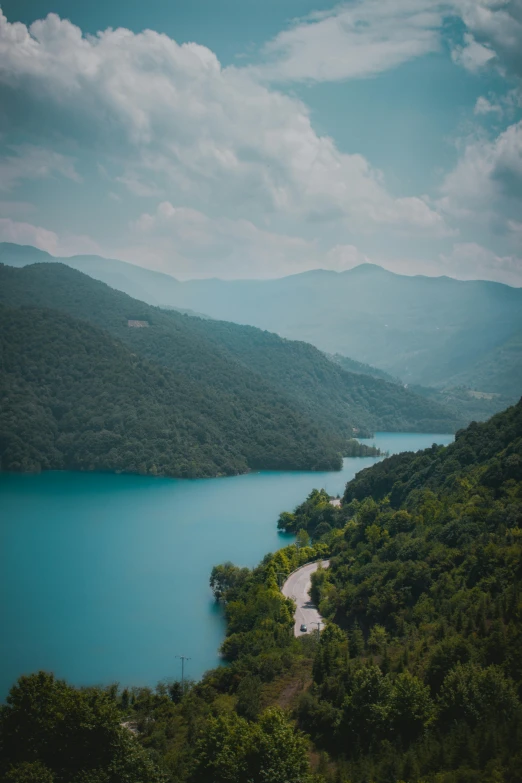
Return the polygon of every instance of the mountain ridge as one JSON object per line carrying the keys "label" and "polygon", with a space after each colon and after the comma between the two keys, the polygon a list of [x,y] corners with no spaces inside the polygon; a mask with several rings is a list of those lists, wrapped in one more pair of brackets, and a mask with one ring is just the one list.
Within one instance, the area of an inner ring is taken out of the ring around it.
{"label": "mountain ridge", "polygon": [[[62,264],[36,264],[19,268],[0,266],[0,301],[10,305],[27,305],[56,309],[100,327],[147,357],[204,383],[211,379],[211,385],[224,391],[243,386],[243,367],[263,384],[268,383],[279,394],[294,400],[325,426],[340,446],[353,436],[354,426],[363,437],[385,424],[388,429],[427,431],[455,431],[463,420],[438,405],[410,393],[397,385],[347,372],[332,362],[313,346],[288,340],[255,328],[196,318],[150,306]],[[154,329],[128,329],[128,319],[148,321]]]}
{"label": "mountain ridge", "polygon": [[[462,281],[446,276],[435,277],[398,275],[374,264],[363,264],[346,271],[313,270],[270,280],[224,280],[216,278],[181,281],[167,274],[149,270],[124,262],[93,256],[79,256],[58,260],[148,303],[269,330],[289,339],[307,341],[328,354],[341,354],[361,363],[373,366],[406,383],[445,388],[464,385],[476,391],[503,394],[503,404],[515,401],[520,393],[520,368],[522,363],[522,317],[522,289],[487,281]],[[0,259],[22,267],[33,260],[52,262],[54,258],[44,251],[32,251],[30,246],[15,246],[0,243]],[[497,350],[511,359],[497,368],[495,356]]]}

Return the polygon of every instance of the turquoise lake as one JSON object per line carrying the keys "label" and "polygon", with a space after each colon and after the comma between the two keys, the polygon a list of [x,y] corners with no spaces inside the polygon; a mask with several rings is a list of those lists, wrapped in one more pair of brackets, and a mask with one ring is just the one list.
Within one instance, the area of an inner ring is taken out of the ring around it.
{"label": "turquoise lake", "polygon": [[[185,675],[197,679],[205,670],[219,664],[218,650],[224,634],[224,621],[207,584],[212,566],[228,559],[241,566],[255,566],[265,554],[293,540],[277,533],[277,517],[282,510],[292,510],[312,489],[324,487],[331,495],[341,494],[345,484],[355,473],[379,460],[375,458],[346,458],[341,472],[262,472],[221,479],[181,480],[122,475],[57,472],[34,475],[0,474],[0,699],[19,675],[39,669],[49,670],[75,684],[104,684],[117,681],[125,685],[152,685],[164,678],[180,678],[180,664],[175,655],[190,655]],[[371,442],[392,453],[452,442],[452,435],[378,433]]]}

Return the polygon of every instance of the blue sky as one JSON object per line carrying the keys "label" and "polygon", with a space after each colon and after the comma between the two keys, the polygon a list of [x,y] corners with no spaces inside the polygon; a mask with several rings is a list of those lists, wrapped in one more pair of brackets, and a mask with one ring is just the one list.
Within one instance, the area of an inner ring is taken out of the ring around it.
{"label": "blue sky", "polygon": [[368,260],[399,272],[491,279],[522,286],[522,0],[354,0],[336,5],[324,2],[235,0],[137,4],[33,0],[3,2],[0,34],[0,240],[34,244],[56,255],[94,253],[123,259],[181,277],[274,277],[319,267],[342,270]]}

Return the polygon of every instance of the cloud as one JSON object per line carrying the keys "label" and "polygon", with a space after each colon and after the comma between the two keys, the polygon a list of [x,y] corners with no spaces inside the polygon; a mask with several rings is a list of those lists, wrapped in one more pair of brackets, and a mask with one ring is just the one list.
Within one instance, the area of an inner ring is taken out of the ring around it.
{"label": "cloud", "polygon": [[13,189],[22,179],[38,179],[45,178],[57,174],[80,183],[81,179],[76,171],[72,159],[54,151],[30,145],[21,145],[17,146],[11,145],[8,150],[13,153],[0,159],[0,190],[7,191]]}
{"label": "cloud", "polygon": [[478,223],[488,220],[506,228],[515,215],[519,215],[522,205],[522,120],[509,126],[494,139],[480,138],[471,138],[465,144],[463,152],[455,169],[446,176],[442,188],[442,197],[438,202],[438,208],[458,219],[472,220]]}
{"label": "cloud", "polygon": [[[82,143],[104,153],[115,178],[137,196],[158,196],[226,216],[243,218],[283,216],[292,221],[342,221],[349,230],[374,231],[379,225],[434,237],[448,233],[443,218],[423,198],[412,196],[396,198],[387,191],[382,175],[362,155],[341,153],[331,138],[318,135],[312,127],[307,107],[299,100],[258,83],[248,69],[222,68],[213,51],[193,43],[179,45],[167,36],[149,30],[139,34],[124,29],[110,30],[87,37],[74,25],[52,14],[28,27],[20,23],[11,24],[0,15],[0,84],[23,95],[25,104],[46,113],[45,131],[52,135],[71,127],[82,136]],[[407,30],[402,45],[397,38],[396,50],[406,56],[430,44],[438,16],[429,11],[415,12],[417,5],[428,10],[427,0],[399,0]],[[367,18],[383,31],[376,0],[366,0],[373,16]],[[405,40],[412,31],[419,42],[413,46]],[[406,23],[408,8],[414,18]],[[23,131],[32,130],[28,122]]]}
{"label": "cloud", "polygon": [[475,103],[474,112],[475,115],[480,115],[497,114],[502,115],[504,110],[499,104],[493,103],[484,96],[480,96]]}
{"label": "cloud", "polygon": [[0,241],[24,245],[31,245],[48,252],[52,255],[64,257],[79,254],[96,254],[101,252],[99,245],[89,237],[85,236],[72,234],[60,235],[48,229],[25,222],[20,222],[7,218],[0,218]]}
{"label": "cloud", "polygon": [[455,62],[470,71],[475,72],[483,67],[495,57],[495,52],[485,45],[478,43],[470,33],[464,33],[464,45],[455,47],[452,53],[452,57]]}
{"label": "cloud", "polygon": [[505,256],[500,256],[480,245],[475,243],[458,243],[453,246],[451,253],[447,255],[441,254],[440,259],[447,272],[452,276],[462,279],[480,279],[495,280],[518,286],[522,285],[522,256],[509,255]]}
{"label": "cloud", "polygon": [[314,13],[296,22],[265,45],[262,53],[266,61],[252,69],[258,78],[275,81],[332,81],[373,76],[422,55],[436,51],[440,48],[443,3],[432,0],[361,0],[357,2],[343,3],[325,12]]}
{"label": "cloud", "polygon": [[497,63],[503,68],[512,73],[522,77],[522,0],[455,0],[456,8],[468,30],[466,44],[462,53],[464,58],[462,64],[473,69],[480,67],[491,61]]}
{"label": "cloud", "polygon": [[253,222],[243,219],[213,218],[193,208],[174,206],[166,200],[160,203],[153,213],[142,213],[139,218],[130,224],[132,241],[131,247],[119,249],[126,259],[158,268],[180,277],[193,277],[195,267],[200,277],[215,276],[228,278],[243,277],[275,277],[317,267],[320,253],[316,243],[299,237],[280,234],[260,229]]}

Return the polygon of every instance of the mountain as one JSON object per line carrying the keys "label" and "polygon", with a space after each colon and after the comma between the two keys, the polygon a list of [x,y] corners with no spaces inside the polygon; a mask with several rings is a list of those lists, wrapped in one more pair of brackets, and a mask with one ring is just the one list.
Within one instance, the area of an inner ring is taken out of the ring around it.
{"label": "mountain", "polygon": [[[522,363],[521,347],[510,342],[522,332],[522,290],[497,283],[397,275],[372,265],[362,265],[342,273],[317,271],[276,280],[260,281],[227,281],[207,280],[183,282],[177,289],[174,304],[201,310],[211,316],[270,329],[286,337],[305,340],[330,353],[338,353],[378,367],[408,383],[420,383],[424,385],[454,385],[457,375],[478,384],[477,391],[521,392],[518,377]],[[503,368],[500,390],[498,386],[496,356],[508,351],[512,364]],[[493,358],[482,375],[477,377],[474,369],[489,356]]]}
{"label": "mountain", "polygon": [[[24,246],[11,243],[0,243],[0,262],[11,266],[20,267],[37,263],[62,263],[105,283],[111,287],[124,292],[130,296],[156,306],[173,307],[179,282],[171,276],[150,270],[115,259],[108,259],[93,255],[80,255],[64,258],[56,258],[47,252],[31,246]],[[182,306],[178,310],[185,312],[193,310]]]}
{"label": "mountain", "polygon": [[474,389],[484,389],[488,392],[498,395],[507,395],[513,397],[520,395],[522,388],[522,329],[511,336],[507,341],[482,355],[473,365],[469,365],[461,371],[456,373],[449,381],[453,384],[463,384]]}
{"label": "mountain", "polygon": [[[329,434],[346,455],[347,440],[353,437],[354,429],[362,436],[378,429],[438,432],[456,431],[463,419],[434,402],[393,384],[366,376],[347,373],[311,345],[287,340],[255,328],[191,317],[149,306],[63,265],[55,264],[36,264],[19,269],[6,266],[0,267],[0,300],[10,305],[28,305],[58,309],[104,329],[149,359],[169,367],[197,382],[206,383],[223,394],[244,388],[247,373],[250,386],[269,387],[295,404]],[[147,321],[150,328],[127,328],[128,320]]]}
{"label": "mountain", "polygon": [[237,372],[229,393],[212,387],[210,383],[196,381],[137,353],[101,329],[54,310],[0,305],[0,331],[2,368],[0,431],[1,469],[6,470],[74,469],[142,473],[188,477],[240,473],[252,468],[292,469],[339,468],[338,442],[284,398],[247,371]]}
{"label": "mountain", "polygon": [[[150,304],[174,307],[205,314],[213,318],[251,325],[272,331],[291,339],[309,342],[327,353],[348,356],[360,363],[372,365],[407,383],[444,387],[464,384],[479,392],[504,394],[514,401],[522,392],[520,376],[522,365],[522,290],[498,283],[398,275],[371,264],[365,264],[341,273],[317,270],[275,280],[225,280],[210,279],[181,282],[170,276],[119,261],[91,256],[77,256],[59,260]],[[36,249],[4,243],[0,247],[0,262],[16,266],[54,260],[52,256]]]}

